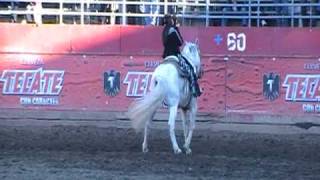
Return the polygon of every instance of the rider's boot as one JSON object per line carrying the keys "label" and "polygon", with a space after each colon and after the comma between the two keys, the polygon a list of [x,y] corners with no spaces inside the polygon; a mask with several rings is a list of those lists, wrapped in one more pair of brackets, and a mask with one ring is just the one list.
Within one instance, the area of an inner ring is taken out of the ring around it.
{"label": "rider's boot", "polygon": [[197,79],[194,73],[190,76],[192,76],[191,79],[191,90],[194,97],[198,97],[202,94],[201,90],[197,81]]}
{"label": "rider's boot", "polygon": [[199,97],[202,93],[198,83],[196,82],[198,81],[195,81],[192,86],[191,91],[192,89],[192,93],[194,97]]}
{"label": "rider's boot", "polygon": [[195,90],[196,94],[197,97],[201,96],[202,92],[198,83],[196,79],[195,84],[195,89],[196,91]]}

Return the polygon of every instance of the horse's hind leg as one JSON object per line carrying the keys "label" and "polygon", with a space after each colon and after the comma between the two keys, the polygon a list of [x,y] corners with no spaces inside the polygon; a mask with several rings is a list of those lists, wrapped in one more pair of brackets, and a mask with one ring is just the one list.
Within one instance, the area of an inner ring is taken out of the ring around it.
{"label": "horse's hind leg", "polygon": [[148,145],[148,132],[150,127],[150,123],[151,123],[154,116],[156,112],[153,112],[153,113],[150,118],[145,124],[144,131],[144,140],[142,146],[142,151],[145,153],[149,152]]}
{"label": "horse's hind leg", "polygon": [[181,153],[181,149],[179,147],[177,143],[174,128],[175,130],[175,121],[177,113],[178,106],[172,106],[174,107],[170,107],[170,109],[169,122],[168,122],[170,129],[169,131],[170,133],[171,142],[173,147],[174,153],[177,154]]}
{"label": "horse's hind leg", "polygon": [[142,146],[142,152],[147,153],[149,151],[148,146],[147,140],[149,125],[150,125],[150,121],[147,121],[145,125],[144,132],[144,140]]}

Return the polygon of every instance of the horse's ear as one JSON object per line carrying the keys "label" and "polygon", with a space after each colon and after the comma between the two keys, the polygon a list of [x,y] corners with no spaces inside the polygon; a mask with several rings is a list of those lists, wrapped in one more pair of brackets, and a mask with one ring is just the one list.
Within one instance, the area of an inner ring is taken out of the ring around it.
{"label": "horse's ear", "polygon": [[195,44],[199,47],[199,39],[197,37],[195,40]]}

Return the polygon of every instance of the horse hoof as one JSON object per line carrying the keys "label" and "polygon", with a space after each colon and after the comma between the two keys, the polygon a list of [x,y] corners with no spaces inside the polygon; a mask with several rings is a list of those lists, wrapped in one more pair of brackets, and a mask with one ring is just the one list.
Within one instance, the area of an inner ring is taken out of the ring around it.
{"label": "horse hoof", "polygon": [[149,151],[149,149],[147,148],[143,148],[142,152],[144,153],[148,153]]}
{"label": "horse hoof", "polygon": [[189,155],[192,153],[192,150],[188,147],[185,145],[183,146],[186,154]]}
{"label": "horse hoof", "polygon": [[191,155],[192,154],[192,150],[189,148],[188,147],[185,151],[187,155]]}
{"label": "horse hoof", "polygon": [[145,153],[149,152],[149,150],[147,146],[143,145],[142,148],[142,152]]}
{"label": "horse hoof", "polygon": [[180,154],[182,152],[180,148],[178,148],[174,150],[175,155],[176,154]]}

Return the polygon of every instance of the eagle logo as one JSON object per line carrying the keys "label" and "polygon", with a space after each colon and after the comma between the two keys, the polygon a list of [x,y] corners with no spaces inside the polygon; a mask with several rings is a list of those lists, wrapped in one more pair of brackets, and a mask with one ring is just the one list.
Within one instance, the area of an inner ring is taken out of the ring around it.
{"label": "eagle logo", "polygon": [[279,75],[278,75],[274,73],[268,73],[270,74],[265,74],[263,77],[263,94],[265,97],[267,99],[271,101],[272,101],[278,98],[280,94],[279,92],[280,90],[280,79]]}
{"label": "eagle logo", "polygon": [[107,93],[105,94],[113,97],[115,96],[119,93],[120,89],[120,72],[118,72],[114,70],[110,70],[110,71],[104,73],[104,92]]}

